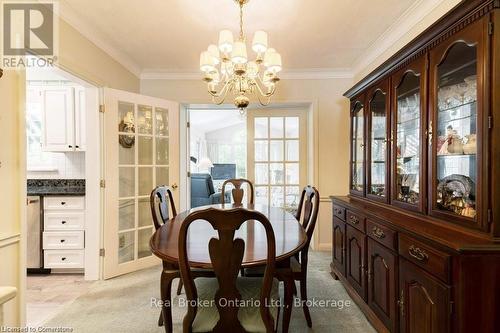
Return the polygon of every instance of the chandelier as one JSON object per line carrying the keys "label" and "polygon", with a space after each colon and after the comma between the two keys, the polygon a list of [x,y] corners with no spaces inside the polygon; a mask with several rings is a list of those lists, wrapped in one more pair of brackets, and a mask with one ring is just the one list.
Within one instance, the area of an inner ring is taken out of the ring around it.
{"label": "chandelier", "polygon": [[282,69],[281,55],[274,49],[268,47],[268,37],[265,31],[256,31],[253,38],[251,48],[256,54],[255,60],[250,61],[247,54],[246,37],[243,30],[243,6],[251,0],[233,0],[240,6],[240,30],[238,39],[234,42],[233,33],[229,30],[220,30],[218,45],[211,44],[206,51],[202,52],[200,56],[200,69],[204,74],[203,80],[207,83],[208,92],[212,97],[214,103],[218,105],[223,104],[228,95],[234,95],[234,105],[243,113],[250,102],[249,95],[256,95],[261,105],[265,106],[269,104],[272,96],[276,90],[276,85],[279,80],[278,74]]}

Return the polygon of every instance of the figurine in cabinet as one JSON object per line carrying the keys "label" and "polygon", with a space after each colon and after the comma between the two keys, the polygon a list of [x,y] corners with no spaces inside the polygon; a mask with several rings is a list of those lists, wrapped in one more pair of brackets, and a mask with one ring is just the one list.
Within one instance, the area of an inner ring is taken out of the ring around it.
{"label": "figurine in cabinet", "polygon": [[455,131],[451,125],[447,127],[447,135],[446,140],[441,146],[441,147],[438,152],[438,155],[448,155],[452,154],[453,155],[462,154],[464,153],[462,140],[458,134],[456,130]]}
{"label": "figurine in cabinet", "polygon": [[477,146],[477,141],[476,134],[465,135],[465,143],[463,146],[463,150],[464,154],[471,155],[472,155],[476,154]]}

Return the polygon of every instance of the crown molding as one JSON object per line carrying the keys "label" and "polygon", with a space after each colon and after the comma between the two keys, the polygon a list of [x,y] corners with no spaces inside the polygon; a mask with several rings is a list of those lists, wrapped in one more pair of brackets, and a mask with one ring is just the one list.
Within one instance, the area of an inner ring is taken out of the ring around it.
{"label": "crown molding", "polygon": [[99,48],[137,77],[140,78],[141,72],[141,68],[129,55],[122,51],[111,42],[111,38],[105,35],[100,31],[91,25],[82,20],[71,6],[64,0],[60,0],[60,7],[59,14],[62,19]]}
{"label": "crown molding", "polygon": [[440,5],[447,0],[417,0],[380,36],[354,61],[352,68],[352,72],[356,75],[367,70],[379,57],[393,45],[410,32],[420,22],[429,15]]}
{"label": "crown molding", "polygon": [[[353,79],[353,74],[351,70],[347,68],[330,68],[318,69],[312,69],[290,70],[281,72],[279,76],[282,80],[312,80],[335,79]],[[181,72],[176,72],[159,69],[144,69],[140,76],[141,80],[201,80],[202,76],[200,72],[191,71]]]}

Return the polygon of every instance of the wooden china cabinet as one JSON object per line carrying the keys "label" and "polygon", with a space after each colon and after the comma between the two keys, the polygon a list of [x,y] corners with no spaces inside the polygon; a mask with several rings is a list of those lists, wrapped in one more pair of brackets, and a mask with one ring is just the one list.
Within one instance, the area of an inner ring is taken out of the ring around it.
{"label": "wooden china cabinet", "polygon": [[332,275],[343,283],[349,293],[378,331],[403,332],[500,332],[500,18],[500,0],[468,0],[461,3],[374,71],[344,94],[351,101],[350,196],[333,198],[333,228]]}

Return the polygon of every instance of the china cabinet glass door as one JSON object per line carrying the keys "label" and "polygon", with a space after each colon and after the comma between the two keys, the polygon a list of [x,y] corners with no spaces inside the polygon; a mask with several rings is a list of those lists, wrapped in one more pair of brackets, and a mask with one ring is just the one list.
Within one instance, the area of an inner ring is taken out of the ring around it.
{"label": "china cabinet glass door", "polygon": [[365,149],[364,130],[364,103],[359,100],[354,101],[351,111],[351,184],[351,193],[359,195],[364,195],[364,182],[365,184],[364,169],[365,158],[364,153]]}
{"label": "china cabinet glass door", "polygon": [[386,201],[387,196],[388,172],[388,156],[387,151],[389,139],[388,136],[388,129],[390,128],[387,98],[387,82],[384,82],[383,88],[377,88],[374,92],[370,94],[370,99],[368,103],[369,124],[368,135],[368,159],[367,192],[367,196],[373,199]]}
{"label": "china cabinet glass door", "polygon": [[432,170],[433,176],[431,206],[434,215],[451,215],[455,217],[454,221],[462,221],[468,223],[477,222],[480,178],[481,154],[482,103],[481,96],[482,69],[483,63],[478,59],[483,59],[482,50],[481,35],[471,26],[442,47],[434,51],[431,55],[432,83],[431,89],[432,102],[431,131],[429,135],[429,140],[431,144],[430,153],[432,157]]}
{"label": "china cabinet glass door", "polygon": [[423,210],[422,199],[423,186],[422,175],[423,159],[422,148],[423,124],[424,124],[422,108],[423,103],[422,98],[422,91],[423,81],[422,74],[425,70],[425,59],[421,58],[398,74],[393,78],[394,86],[393,108],[394,112],[393,143],[393,187],[392,202],[397,205],[414,210]]}

